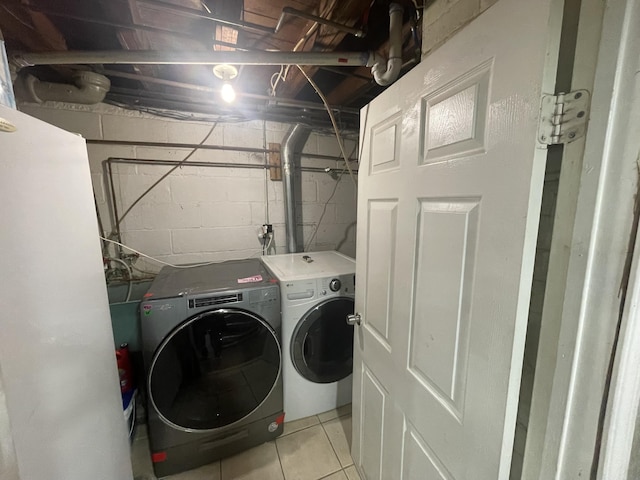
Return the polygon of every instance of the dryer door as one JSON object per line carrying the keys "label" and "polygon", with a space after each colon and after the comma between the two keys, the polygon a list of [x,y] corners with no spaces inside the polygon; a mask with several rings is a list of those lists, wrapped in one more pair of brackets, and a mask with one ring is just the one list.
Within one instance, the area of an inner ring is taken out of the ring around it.
{"label": "dryer door", "polygon": [[191,430],[211,430],[231,424],[244,418],[261,405],[271,392],[279,375],[281,363],[281,353],[276,334],[265,321],[249,312],[237,309],[217,309],[200,314],[185,321],[169,334],[155,352],[148,378],[148,390],[151,402],[162,419],[174,427]]}
{"label": "dryer door", "polygon": [[346,315],[354,313],[354,302],[352,298],[336,297],[319,304],[304,315],[298,323],[292,337],[291,344],[291,357],[295,368],[303,377],[315,383],[330,383],[343,379],[352,373],[353,359],[353,342],[354,328],[346,323]]}

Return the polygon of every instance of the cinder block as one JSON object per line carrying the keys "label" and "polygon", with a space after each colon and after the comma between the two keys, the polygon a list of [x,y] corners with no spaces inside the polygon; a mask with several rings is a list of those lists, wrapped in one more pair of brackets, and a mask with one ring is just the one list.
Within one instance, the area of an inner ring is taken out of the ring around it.
{"label": "cinder block", "polygon": [[[268,211],[269,219],[269,223],[274,224],[284,224],[285,218],[284,207],[282,203],[271,203],[270,201]],[[258,226],[266,222],[265,213],[265,204],[263,203],[256,202],[251,204],[252,218],[251,224]]]}
{"label": "cinder block", "polygon": [[302,153],[318,154],[318,135],[312,132],[309,136],[302,149]]}
{"label": "cinder block", "polygon": [[281,144],[285,134],[286,133],[286,129],[282,130],[281,129],[277,130],[267,130],[267,148],[269,143],[274,143]]}
{"label": "cinder block", "polygon": [[70,132],[79,134],[86,139],[102,139],[101,121],[99,113],[85,112],[40,106],[30,104],[20,106],[20,110],[27,114],[51,124]]}
{"label": "cinder block", "polygon": [[336,216],[335,213],[335,205],[330,203],[325,206],[321,204],[303,204],[301,212],[302,214],[302,223],[311,223],[315,224],[319,222],[322,216],[322,224],[326,225],[335,223]]}
{"label": "cinder block", "polygon": [[193,150],[188,148],[177,148],[155,147],[149,147],[137,146],[135,148],[136,154],[136,158],[143,160],[162,160],[181,161]]}
{"label": "cinder block", "polygon": [[259,245],[256,233],[254,227],[231,227],[229,228],[211,228],[189,229],[174,230],[171,232],[173,248],[173,253],[193,253],[208,252],[229,251],[251,249],[259,250]]}
{"label": "cinder block", "polygon": [[196,122],[174,121],[167,120],[167,134],[168,142],[173,143],[199,144],[206,138],[205,144],[212,145],[222,144],[224,127],[218,123],[207,139],[207,136],[210,131],[212,124]]}
{"label": "cinder block", "polygon": [[268,192],[268,198],[270,203],[273,202],[283,203],[284,199],[283,198],[283,182],[279,181],[271,181],[269,180],[267,184]]}
{"label": "cinder block", "polygon": [[159,205],[152,204],[141,206],[142,227],[146,229],[166,229],[197,228],[202,225],[202,210],[200,205],[196,204],[188,204],[184,205],[178,204]]}
{"label": "cinder block", "polygon": [[357,199],[355,187],[351,178],[345,175],[339,183],[335,194],[332,200],[332,203],[341,204],[350,204],[355,206],[357,203]]}
{"label": "cinder block", "polygon": [[236,178],[234,177],[226,179],[224,183],[227,191],[227,196],[230,201],[249,202],[253,202],[264,201],[265,195],[265,188],[263,179],[253,178]]}
{"label": "cinder block", "polygon": [[[135,201],[150,187],[158,180],[160,179],[160,175],[155,176],[147,175],[115,175],[114,179],[116,191],[120,193],[120,198],[126,208]],[[142,198],[139,204],[166,204],[171,203],[171,196],[169,186],[169,180],[165,179],[157,185]]]}
{"label": "cinder block", "polygon": [[236,146],[254,148],[263,148],[263,135],[262,128],[249,128],[238,125],[228,124],[224,126],[223,135],[223,144],[226,146]]}
{"label": "cinder block", "polygon": [[[136,158],[135,147],[131,146],[107,145],[102,145],[92,144],[88,143],[87,148],[91,171],[94,172],[99,173],[103,171],[103,161],[104,161],[111,157],[126,158]],[[132,174],[135,173],[135,166],[132,166],[133,170]]]}
{"label": "cinder block", "polygon": [[[125,215],[127,216],[123,216],[131,204],[129,203],[125,204],[119,201],[118,204],[118,216],[120,220],[120,232],[131,231],[145,230],[142,211],[145,205],[138,204]],[[114,227],[110,225],[110,229],[114,229]]]}
{"label": "cinder block", "polygon": [[226,185],[224,180],[211,177],[182,176],[184,177],[170,177],[170,186],[171,198],[174,203],[183,204],[195,204],[207,202],[219,202],[227,200]]}
{"label": "cinder block", "polygon": [[306,203],[317,202],[317,185],[315,181],[302,181],[301,184],[301,197],[302,201]]}
{"label": "cinder block", "polygon": [[336,204],[336,223],[348,224],[357,221],[357,211],[355,203],[351,202],[346,203]]}
{"label": "cinder block", "polygon": [[131,231],[123,232],[123,240],[126,245],[136,249],[148,255],[154,256],[157,255],[164,255],[172,253],[170,232],[167,230],[140,230],[138,231]]}
{"label": "cinder block", "polygon": [[289,124],[278,122],[267,122],[266,126],[268,133],[269,131],[278,132],[286,132],[290,126]]}
{"label": "cinder block", "polygon": [[202,226],[207,227],[218,227],[247,226],[252,225],[251,205],[247,203],[219,202],[221,203],[212,203],[202,204]]}
{"label": "cinder block", "polygon": [[103,178],[102,174],[98,173],[92,173],[91,176],[92,180],[92,184],[95,197],[97,203],[100,204],[106,203],[105,191],[104,187]]}
{"label": "cinder block", "polygon": [[348,233],[346,227],[346,226],[333,223],[325,223],[323,222],[320,226],[316,238],[316,242],[319,244],[331,244],[334,249],[336,245],[341,239],[346,237]]}
{"label": "cinder block", "polygon": [[160,120],[144,118],[129,117],[118,115],[102,115],[103,134],[105,139],[116,140],[139,141],[164,142],[168,142],[168,122],[164,120]]}

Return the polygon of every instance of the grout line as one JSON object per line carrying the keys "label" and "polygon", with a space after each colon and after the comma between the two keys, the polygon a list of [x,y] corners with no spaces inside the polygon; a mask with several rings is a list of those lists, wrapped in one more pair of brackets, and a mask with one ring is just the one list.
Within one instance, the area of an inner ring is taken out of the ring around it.
{"label": "grout line", "polygon": [[300,432],[305,430],[322,424],[318,417],[318,423],[310,425],[307,426],[298,430],[284,434],[276,438],[281,438]]}
{"label": "grout line", "polygon": [[286,478],[283,467],[277,443],[278,442],[274,441],[274,444],[276,448],[276,452],[277,454],[278,460],[282,474],[283,479],[286,480]]}
{"label": "grout line", "polygon": [[222,460],[223,459],[219,460],[219,474],[220,480],[223,480],[222,475]]}
{"label": "grout line", "polygon": [[[339,464],[341,469],[345,468],[343,467],[339,457],[330,437],[327,432],[324,426],[325,425],[321,423],[322,428],[325,435],[331,447],[338,462],[338,466]],[[335,471],[331,474],[336,473]]]}

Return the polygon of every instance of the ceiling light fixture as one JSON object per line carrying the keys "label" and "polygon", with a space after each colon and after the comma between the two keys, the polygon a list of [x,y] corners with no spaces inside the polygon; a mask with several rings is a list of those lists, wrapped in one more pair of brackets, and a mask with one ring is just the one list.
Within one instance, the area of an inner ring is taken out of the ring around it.
{"label": "ceiling light fixture", "polygon": [[221,96],[224,101],[231,104],[236,98],[236,93],[230,81],[237,77],[238,71],[235,66],[227,64],[221,64],[213,66],[213,74],[224,82],[221,91]]}

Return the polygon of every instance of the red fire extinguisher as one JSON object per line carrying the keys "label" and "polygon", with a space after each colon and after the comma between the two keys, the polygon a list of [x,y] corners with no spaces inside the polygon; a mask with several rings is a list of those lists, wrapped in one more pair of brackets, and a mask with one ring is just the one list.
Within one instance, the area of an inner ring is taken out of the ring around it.
{"label": "red fire extinguisher", "polygon": [[116,356],[119,376],[121,391],[122,393],[126,393],[134,389],[133,379],[133,372],[128,344],[124,343],[116,350]]}

